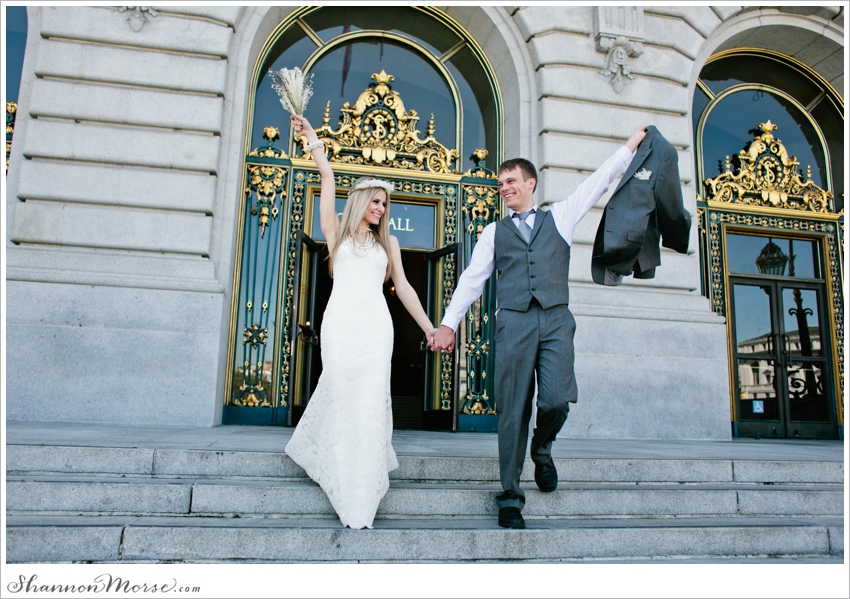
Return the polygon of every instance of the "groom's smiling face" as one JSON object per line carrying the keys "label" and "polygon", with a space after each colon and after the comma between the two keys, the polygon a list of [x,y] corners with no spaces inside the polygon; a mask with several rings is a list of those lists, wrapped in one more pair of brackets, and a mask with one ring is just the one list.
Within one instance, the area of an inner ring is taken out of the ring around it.
{"label": "groom's smiling face", "polygon": [[537,181],[533,178],[524,179],[525,174],[519,166],[513,169],[500,173],[498,180],[499,192],[506,206],[512,210],[517,211],[525,211],[529,209],[533,206],[533,199],[532,195]]}

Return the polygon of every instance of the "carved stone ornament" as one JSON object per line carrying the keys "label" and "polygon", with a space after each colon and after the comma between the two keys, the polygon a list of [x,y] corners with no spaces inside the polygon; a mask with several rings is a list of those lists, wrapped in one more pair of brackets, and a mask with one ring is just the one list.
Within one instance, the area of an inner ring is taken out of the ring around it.
{"label": "carved stone ornament", "polygon": [[133,11],[125,19],[129,24],[130,28],[135,32],[140,31],[148,21],[143,13],[147,12],[150,16],[154,17],[158,16],[158,12],[152,7],[148,6],[123,6],[117,10],[119,13],[123,13],[127,11]]}
{"label": "carved stone ornament", "polygon": [[739,168],[735,169],[729,156],[725,159],[725,172],[705,181],[708,201],[754,205],[824,213],[829,212],[833,194],[817,186],[811,179],[811,165],[807,166],[806,181],[797,170],[799,163],[795,157],[789,156],[785,147],[773,134],[778,127],[769,120],[759,125],[754,139],[738,153],[737,159],[740,164]]}
{"label": "carved stone ornament", "polygon": [[[348,101],[342,106],[339,127],[334,131],[330,126],[330,101],[326,106],[322,126],[315,131],[330,152],[329,160],[351,164],[367,164],[440,173],[455,172],[459,151],[447,148],[434,138],[435,124],[432,114],[427,126],[427,137],[421,140],[416,125],[420,119],[415,110],[406,110],[399,94],[391,89],[390,83],[395,79],[383,70],[370,76],[375,81],[359,97],[352,108]],[[301,138],[302,150],[306,144],[306,138]],[[310,153],[304,151],[305,157],[309,157]]]}
{"label": "carved stone ornament", "polygon": [[627,83],[626,79],[633,80],[629,58],[638,58],[643,53],[643,7],[598,6],[593,9],[594,38],[597,51],[606,53],[605,63],[600,73],[607,78],[616,93],[621,93]]}

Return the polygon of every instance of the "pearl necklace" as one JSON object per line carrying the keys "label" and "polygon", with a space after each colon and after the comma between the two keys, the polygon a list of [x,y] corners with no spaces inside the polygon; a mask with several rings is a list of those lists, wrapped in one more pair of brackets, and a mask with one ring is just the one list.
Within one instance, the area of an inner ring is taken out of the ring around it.
{"label": "pearl necklace", "polygon": [[350,238],[353,252],[359,256],[365,256],[374,244],[375,240],[370,228],[360,227],[357,228],[369,230],[371,232],[366,238],[364,242],[360,242],[353,236]]}

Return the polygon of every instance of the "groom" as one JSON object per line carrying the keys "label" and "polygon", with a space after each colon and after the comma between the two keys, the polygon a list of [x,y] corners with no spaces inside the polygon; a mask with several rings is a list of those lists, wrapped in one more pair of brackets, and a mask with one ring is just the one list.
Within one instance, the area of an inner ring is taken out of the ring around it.
{"label": "groom", "polygon": [[530,161],[520,158],[506,161],[499,166],[498,187],[509,214],[503,219],[490,224],[483,230],[473,251],[469,265],[463,272],[432,344],[438,351],[451,351],[454,346],[456,329],[471,303],[479,297],[494,269],[500,274],[496,286],[495,393],[499,414],[498,436],[500,475],[503,492],[495,497],[499,508],[499,525],[508,528],[525,528],[521,511],[525,503],[525,495],[519,484],[525,456],[536,374],[537,382],[537,416],[531,444],[531,457],[535,464],[535,482],[541,491],[550,492],[557,488],[558,476],[551,454],[552,444],[567,418],[569,403],[577,401],[577,387],[574,374],[574,347],[575,320],[569,309],[568,279],[571,243],[576,225],[604,194],[611,182],[626,170],[638,145],[645,135],[645,127],[638,127],[628,140],[565,200],[552,205],[549,211],[539,210],[533,197],[537,184],[537,171]]}

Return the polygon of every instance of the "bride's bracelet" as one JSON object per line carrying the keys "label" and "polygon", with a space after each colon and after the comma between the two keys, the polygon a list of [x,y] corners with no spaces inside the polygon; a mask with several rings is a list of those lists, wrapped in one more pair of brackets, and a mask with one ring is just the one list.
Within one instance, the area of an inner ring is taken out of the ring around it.
{"label": "bride's bracelet", "polygon": [[305,153],[306,152],[312,152],[312,150],[320,148],[323,148],[324,146],[323,142],[321,140],[317,139],[317,140],[304,146]]}

